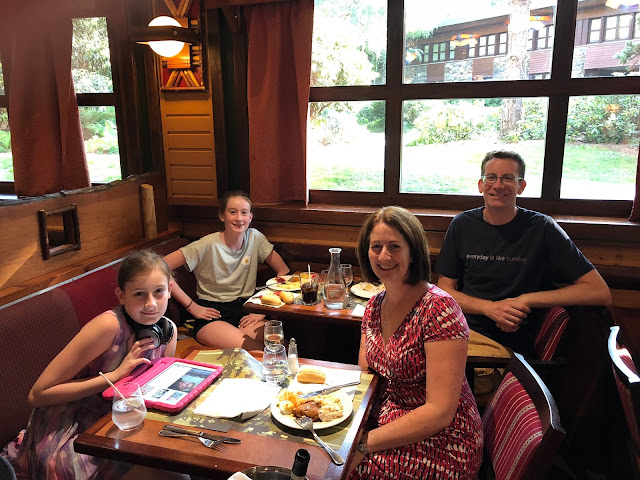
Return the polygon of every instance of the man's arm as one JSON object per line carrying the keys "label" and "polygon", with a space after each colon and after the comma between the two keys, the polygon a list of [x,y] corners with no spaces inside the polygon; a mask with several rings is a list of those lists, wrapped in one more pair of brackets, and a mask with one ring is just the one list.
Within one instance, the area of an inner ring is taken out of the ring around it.
{"label": "man's arm", "polygon": [[502,331],[509,332],[516,331],[522,321],[531,312],[530,307],[520,297],[516,298],[510,298],[498,301],[494,301],[486,300],[471,296],[458,291],[459,280],[440,275],[438,282],[438,286],[450,294],[459,305],[464,313],[473,314],[482,314],[493,320]]}
{"label": "man's arm", "polygon": [[606,283],[597,270],[593,269],[581,277],[576,280],[573,284],[553,290],[528,293],[516,297],[532,308],[544,307],[578,305],[593,306],[598,306],[602,305],[607,306],[611,304],[612,299],[610,291]]}

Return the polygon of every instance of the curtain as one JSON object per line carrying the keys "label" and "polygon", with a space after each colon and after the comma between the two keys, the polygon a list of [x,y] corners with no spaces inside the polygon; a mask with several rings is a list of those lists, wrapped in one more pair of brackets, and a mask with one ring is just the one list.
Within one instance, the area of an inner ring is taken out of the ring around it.
{"label": "curtain", "polygon": [[638,157],[636,177],[636,186],[635,197],[630,217],[629,218],[630,221],[640,221],[640,146],[639,151]]}
{"label": "curtain", "polygon": [[14,184],[17,196],[34,196],[90,186],[90,182],[83,141],[77,102],[71,75],[72,22],[70,18],[60,18],[55,15],[53,7],[23,11],[7,28],[11,28],[11,34],[4,37],[3,54],[3,65],[8,74],[9,119],[14,169]]}
{"label": "curtain", "polygon": [[244,11],[247,23],[248,49],[247,84],[249,132],[250,188],[252,200],[259,203],[274,203],[288,201],[308,201],[306,174],[306,151],[307,117],[310,86],[311,52],[313,25],[313,0],[295,0],[290,3],[265,4],[246,7]]}

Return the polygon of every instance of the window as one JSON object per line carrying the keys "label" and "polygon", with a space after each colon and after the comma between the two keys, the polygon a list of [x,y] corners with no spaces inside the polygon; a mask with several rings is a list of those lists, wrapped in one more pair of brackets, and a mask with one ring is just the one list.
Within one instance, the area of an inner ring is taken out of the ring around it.
{"label": "window", "polygon": [[0,182],[9,182],[13,181],[13,167],[11,150],[10,135],[8,120],[8,99],[5,92],[4,83],[4,78],[2,74],[2,64],[0,61]]}
{"label": "window", "polygon": [[[389,1],[361,0],[346,14],[340,0],[316,0],[312,76],[340,78],[339,82],[312,83],[310,98],[311,114],[307,150],[311,202],[347,202],[376,205],[393,203],[434,208],[469,208],[478,204],[477,181],[480,174],[480,161],[487,151],[499,148],[519,151],[527,162],[527,186],[522,204],[530,208],[579,212],[592,215],[628,215],[634,195],[640,124],[640,86],[624,65],[616,64],[622,73],[613,74],[602,67],[604,81],[592,82],[584,60],[585,47],[572,39],[554,39],[555,28],[579,32],[574,21],[588,22],[590,39],[600,20],[587,18],[590,11],[578,9],[578,20],[574,20],[571,4],[548,1],[549,6],[526,12],[509,10],[508,2],[465,0],[448,8],[419,0]],[[338,34],[316,28],[337,17],[345,24],[332,26],[337,33],[352,28],[358,30],[341,61],[356,59],[365,67],[351,79],[329,63],[329,54],[322,45],[334,45]],[[398,54],[410,48],[420,48],[431,63],[409,62]],[[404,38],[392,34],[382,48],[379,38],[387,34],[387,18],[390,31],[404,30]],[[534,16],[543,22],[541,29],[533,31],[529,23]],[[520,25],[522,30],[504,32],[504,25]],[[616,31],[632,24],[616,21]],[[455,38],[455,55],[446,56]],[[611,204],[600,200],[618,200]],[[573,64],[564,59],[574,57]]]}
{"label": "window", "polygon": [[107,22],[106,17],[73,18],[72,71],[72,77],[77,95],[86,156],[92,183],[104,183],[122,178],[115,107],[116,97],[113,92],[113,85]]}
{"label": "window", "polygon": [[[122,178],[122,168],[116,112],[119,97],[114,91],[112,74],[111,51],[106,16],[98,17],[81,17],[73,19],[73,34],[71,72],[78,103],[81,124],[91,183],[103,183]],[[0,193],[13,193],[13,161],[11,153],[8,102],[5,90],[1,63],[0,65]]]}
{"label": "window", "polygon": [[634,27],[634,22],[635,16],[632,14],[624,14],[622,15],[615,15],[592,19],[590,20],[589,29],[589,43],[598,43],[607,41],[624,40],[634,38],[632,34]]}

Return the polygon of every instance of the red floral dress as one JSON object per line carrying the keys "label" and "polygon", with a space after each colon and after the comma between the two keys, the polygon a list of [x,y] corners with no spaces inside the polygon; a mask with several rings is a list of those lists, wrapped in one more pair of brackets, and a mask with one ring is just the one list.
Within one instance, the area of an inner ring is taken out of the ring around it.
{"label": "red floral dress", "polygon": [[[426,361],[424,344],[428,342],[469,337],[469,330],[461,309],[448,294],[434,285],[430,285],[428,290],[414,306],[385,346],[381,331],[380,311],[385,292],[381,292],[369,301],[363,318],[362,333],[366,335],[366,357],[370,368],[378,372],[381,377],[381,395],[374,409],[374,424],[372,428],[389,423],[425,403],[426,399]],[[458,408],[450,425],[436,434],[420,442],[405,446],[373,453],[366,457],[351,474],[350,479],[461,479],[474,478],[479,470],[482,458],[482,425],[475,400],[465,377],[463,383]]]}

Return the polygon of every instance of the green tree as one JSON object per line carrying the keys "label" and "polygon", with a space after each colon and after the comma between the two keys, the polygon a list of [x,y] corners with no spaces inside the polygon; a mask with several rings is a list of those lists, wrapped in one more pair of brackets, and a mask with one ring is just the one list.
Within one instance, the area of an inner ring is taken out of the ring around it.
{"label": "green tree", "polygon": [[[380,34],[381,30],[386,32],[386,3],[378,0],[318,0],[315,4],[313,50],[311,76],[311,86],[369,85],[381,79],[386,63],[386,36]],[[310,121],[317,126],[326,123],[327,109],[331,108],[338,111],[351,108],[346,104],[323,102],[310,104]]]}
{"label": "green tree", "polygon": [[72,75],[76,91],[83,93],[109,93],[113,91],[111,73],[111,67],[106,18],[102,17],[74,18],[72,57]]}
{"label": "green tree", "polygon": [[[616,54],[616,59],[617,57],[622,65],[623,65],[631,62],[633,66],[637,65],[638,61],[640,58],[640,43],[628,41],[622,51]],[[636,28],[640,30],[640,14],[637,18],[637,24]]]}

